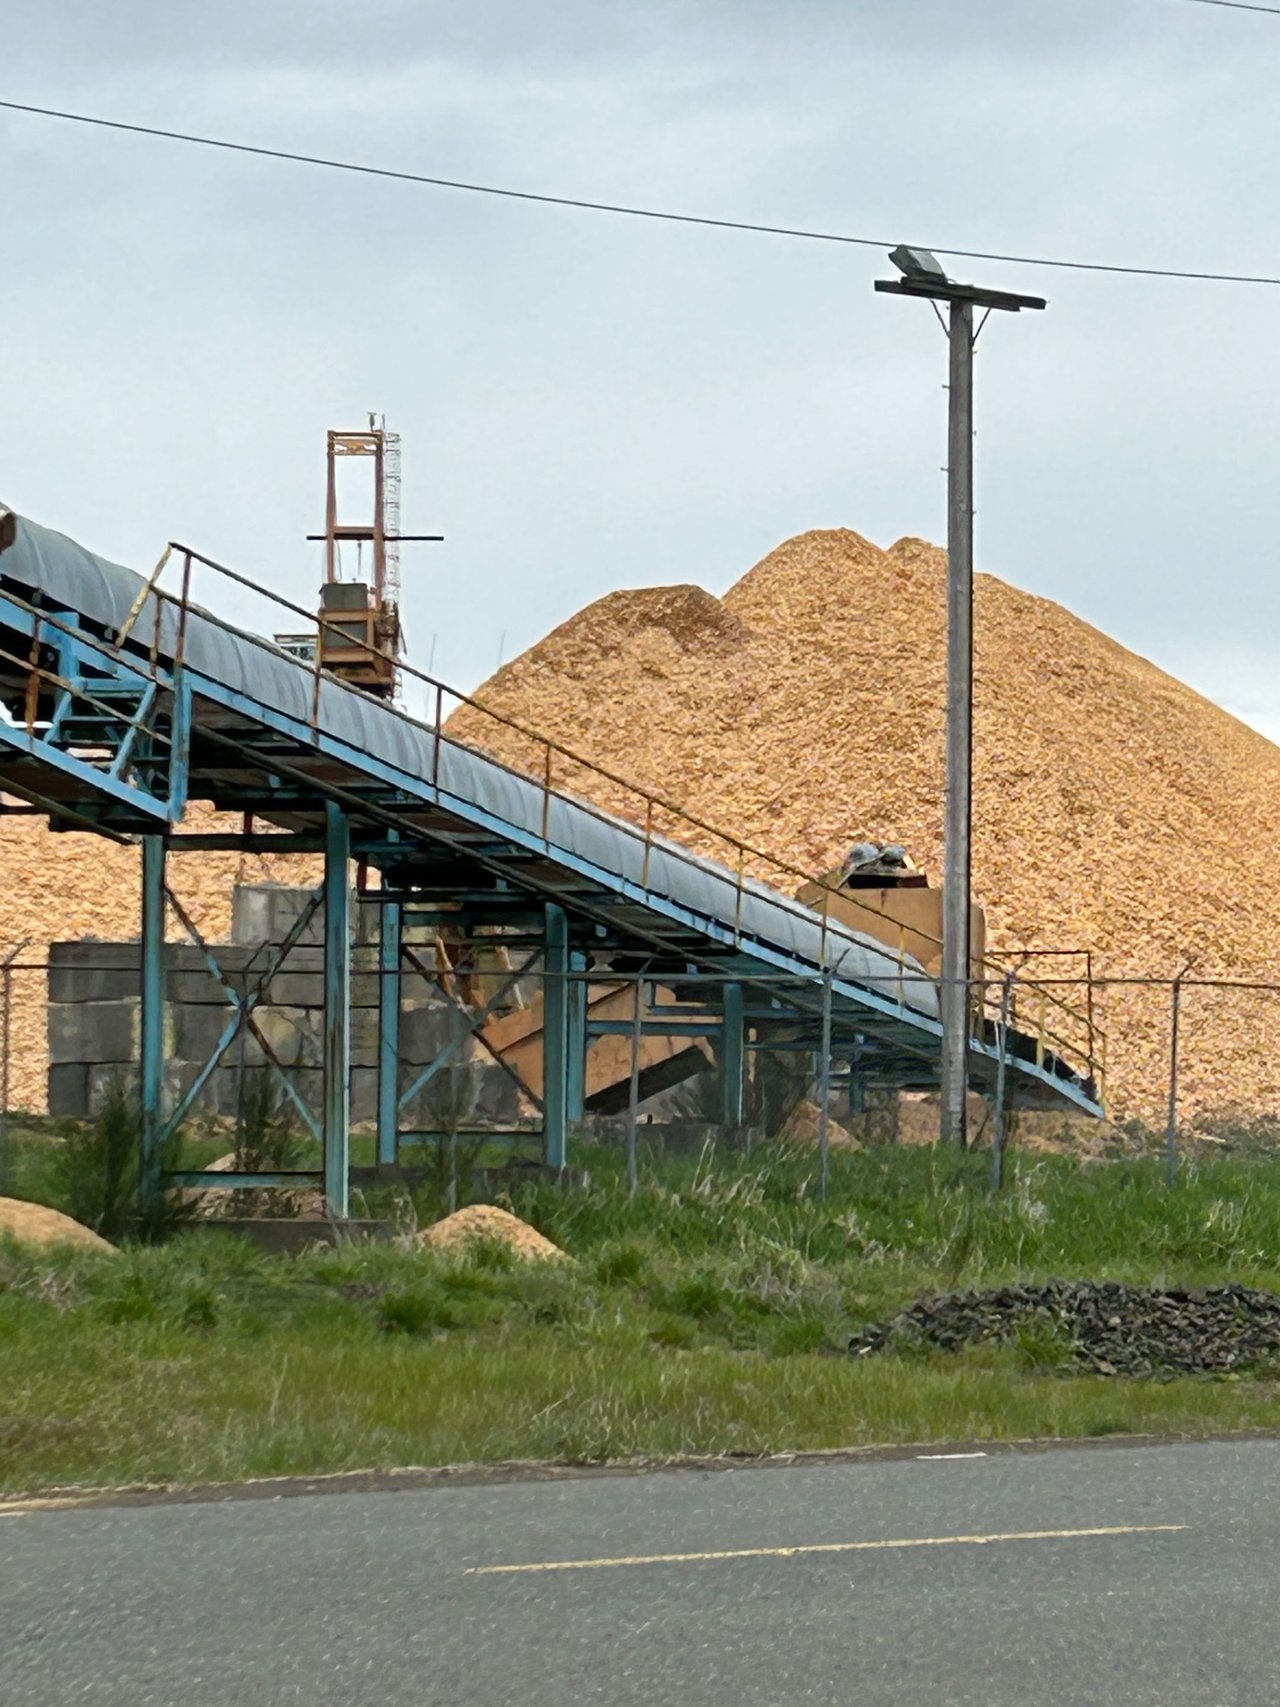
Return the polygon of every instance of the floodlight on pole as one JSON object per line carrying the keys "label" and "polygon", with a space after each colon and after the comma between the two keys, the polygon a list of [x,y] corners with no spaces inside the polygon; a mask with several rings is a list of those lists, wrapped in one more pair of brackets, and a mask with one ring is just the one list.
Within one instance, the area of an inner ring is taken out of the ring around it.
{"label": "floodlight on pole", "polygon": [[974,307],[1014,312],[1045,309],[1046,299],[952,282],[931,252],[901,244],[889,256],[903,278],[875,281],[875,291],[949,304],[948,545],[948,616],[943,924],[943,948],[940,1005],[943,1036],[940,1072],[940,1138],[967,1147],[967,1106],[969,1041],[971,1032],[971,860],[973,668],[973,395]]}

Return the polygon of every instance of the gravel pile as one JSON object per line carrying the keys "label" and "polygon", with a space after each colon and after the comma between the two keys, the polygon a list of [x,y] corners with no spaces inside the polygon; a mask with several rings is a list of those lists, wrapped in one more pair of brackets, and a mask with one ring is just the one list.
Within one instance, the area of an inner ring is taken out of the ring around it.
{"label": "gravel pile", "polygon": [[1160,1289],[1109,1282],[1052,1282],[926,1297],[885,1322],[871,1326],[849,1343],[853,1355],[922,1347],[954,1352],[973,1343],[1036,1343],[1038,1331],[1048,1330],[1044,1340],[1051,1352],[1055,1336],[1062,1340],[1064,1366],[1105,1375],[1149,1376],[1164,1373],[1229,1372],[1280,1358],[1280,1295],[1232,1284],[1192,1290]]}

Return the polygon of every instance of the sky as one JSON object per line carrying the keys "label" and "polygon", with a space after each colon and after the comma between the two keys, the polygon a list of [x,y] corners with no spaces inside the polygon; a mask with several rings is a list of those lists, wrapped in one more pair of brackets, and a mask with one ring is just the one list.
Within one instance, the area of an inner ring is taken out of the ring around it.
{"label": "sky", "polygon": [[[805,528],[848,526],[884,545],[904,535],[945,538],[945,342],[926,305],[874,295],[884,251],[655,223],[378,180],[0,111],[0,501],[145,572],[176,538],[309,608],[321,575],[325,429],[361,426],[375,410],[403,435],[404,531],[444,533],[444,544],[404,547],[404,613],[411,659],[465,690],[591,600],[617,588],[691,581],[721,593],[778,543]],[[1173,0],[387,0],[173,6],[170,0],[8,0],[0,98],[518,189],[948,247],[1167,267],[1280,274],[1276,179],[1280,18]],[[1280,479],[1280,289],[1068,273],[1030,264],[952,262],[953,275],[1048,296],[1048,312],[993,319],[977,348],[977,566],[1061,603],[1280,740]],[[268,630],[296,625],[249,595],[205,582],[196,593],[227,615]]]}

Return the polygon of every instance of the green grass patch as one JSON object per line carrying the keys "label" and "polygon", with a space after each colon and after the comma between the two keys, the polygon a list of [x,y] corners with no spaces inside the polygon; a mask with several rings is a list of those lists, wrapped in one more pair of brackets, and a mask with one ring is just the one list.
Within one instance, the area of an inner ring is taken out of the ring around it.
{"label": "green grass patch", "polygon": [[[367,1245],[272,1259],[230,1236],[186,1231],[165,1245],[133,1245],[114,1256],[0,1246],[0,1489],[29,1490],[69,1483],[178,1481],[516,1457],[575,1459],[814,1448],[886,1442],[1280,1427],[1280,1384],[1265,1377],[1144,1382],[1063,1375],[1064,1347],[1054,1332],[1031,1325],[1011,1347],[850,1359],[844,1350],[853,1332],[926,1292],[1060,1276],[1179,1286],[1228,1281],[1271,1287],[1280,1264],[1280,1162],[1217,1160],[1186,1168],[1172,1192],[1145,1159],[1085,1167],[1063,1158],[1011,1158],[1007,1191],[992,1199],[983,1158],[889,1149],[832,1157],[831,1194],[820,1202],[815,1158],[781,1150],[730,1159],[645,1159],[639,1190],[628,1193],[615,1151],[581,1157],[592,1183],[580,1192],[527,1183],[512,1192],[511,1206],[573,1257],[564,1265],[521,1265],[492,1245],[460,1258],[412,1247]],[[10,1167],[35,1185],[57,1134],[35,1127],[10,1149]]]}

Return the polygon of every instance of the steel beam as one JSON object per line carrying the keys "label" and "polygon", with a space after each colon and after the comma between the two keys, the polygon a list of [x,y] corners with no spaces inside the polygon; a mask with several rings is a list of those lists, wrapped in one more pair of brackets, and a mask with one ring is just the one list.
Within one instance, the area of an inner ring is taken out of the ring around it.
{"label": "steel beam", "polygon": [[567,1163],[567,1064],[569,1031],[568,924],[566,914],[561,907],[549,903],[545,916],[543,1059],[544,1097],[544,1160],[547,1166],[562,1169]]}
{"label": "steel beam", "polygon": [[589,1034],[587,1015],[589,988],[584,975],[588,967],[588,955],[576,950],[570,957],[571,971],[577,975],[570,979],[568,997],[568,1030],[566,1088],[566,1118],[568,1122],[579,1122],[585,1117],[586,1063]]}
{"label": "steel beam", "polygon": [[743,989],[739,983],[726,983],[722,991],[723,1011],[723,1032],[720,1055],[722,1078],[722,1121],[727,1128],[735,1128],[743,1125],[745,1113],[745,1039]]}
{"label": "steel beam", "polygon": [[380,915],[378,1083],[378,1160],[380,1165],[394,1165],[398,1159],[399,1096],[399,1043],[401,1008],[401,959],[403,912],[398,901],[383,906]]}
{"label": "steel beam", "polygon": [[140,1026],[140,1096],[142,1116],[141,1192],[144,1202],[155,1203],[163,1190],[162,1165],[164,1114],[165,1041],[165,841],[162,836],[149,835],[142,838],[141,949],[142,974]]}
{"label": "steel beam", "polygon": [[[717,1036],[723,1030],[721,1021],[665,1020],[657,1017],[643,1020],[640,1029],[644,1036],[676,1037],[683,1036],[698,1038]],[[634,1022],[629,1020],[588,1020],[585,1026],[585,1035],[592,1039],[609,1036],[631,1037],[636,1028]]]}
{"label": "steel beam", "polygon": [[340,807],[326,803],[323,893],[324,921],[324,998],[323,1109],[324,1194],[329,1217],[344,1221],[349,1215],[350,1130],[349,1125],[350,1021],[350,927],[349,820]]}

